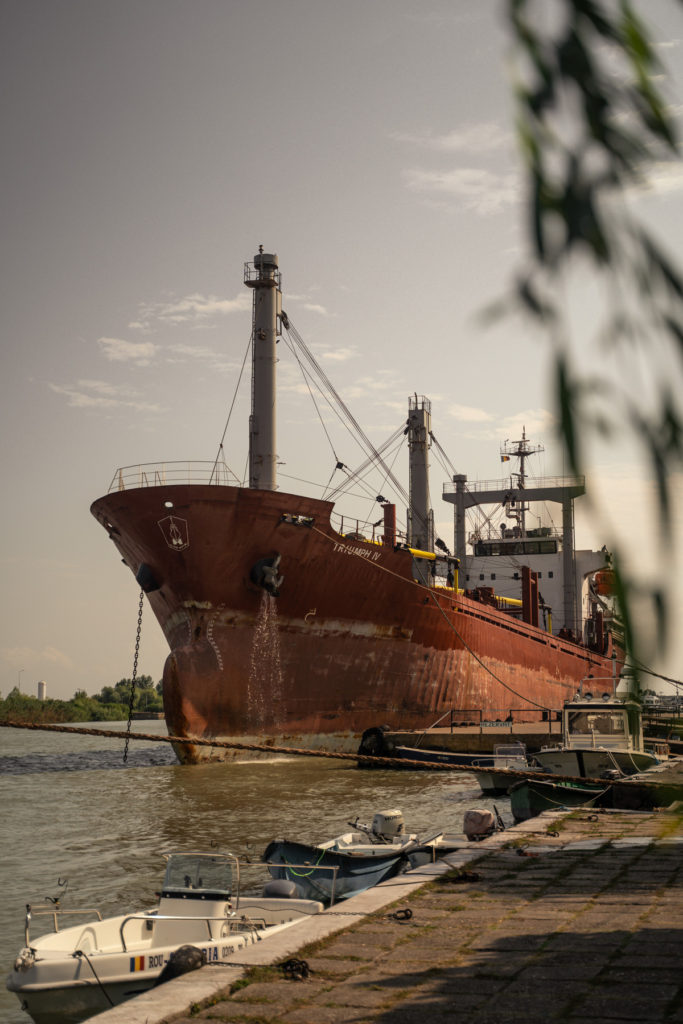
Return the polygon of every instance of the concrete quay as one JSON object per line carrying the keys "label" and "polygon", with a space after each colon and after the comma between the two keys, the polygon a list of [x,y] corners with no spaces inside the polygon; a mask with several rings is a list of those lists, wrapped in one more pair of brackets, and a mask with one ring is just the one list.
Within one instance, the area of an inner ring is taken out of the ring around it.
{"label": "concrete quay", "polygon": [[[276,941],[249,948],[234,966],[207,966],[91,1019],[90,1024],[189,1024],[206,1021],[246,1024],[433,1024],[461,1021],[465,1024],[546,1024],[550,1021],[590,1024],[612,1020],[621,1024],[683,1024],[683,807],[677,805],[666,811],[553,811],[453,854],[448,859],[391,880],[292,929]],[[293,956],[306,960],[311,974],[302,980],[287,979],[277,964]]]}

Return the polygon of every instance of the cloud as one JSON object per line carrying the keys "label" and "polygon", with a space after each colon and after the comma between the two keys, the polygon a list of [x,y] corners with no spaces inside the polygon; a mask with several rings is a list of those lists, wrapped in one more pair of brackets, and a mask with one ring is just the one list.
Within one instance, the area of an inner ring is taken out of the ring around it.
{"label": "cloud", "polygon": [[131,362],[139,366],[148,366],[158,350],[158,346],[150,342],[132,342],[122,339],[116,338],[100,337],[97,342],[106,359],[115,362]]}
{"label": "cloud", "polygon": [[331,315],[327,309],[323,305],[306,302],[303,304],[303,308],[308,311],[314,312],[326,317]]}
{"label": "cloud", "polygon": [[359,352],[355,349],[346,347],[322,352],[319,358],[333,361],[342,362],[348,361],[350,359],[357,358]]}
{"label": "cloud", "polygon": [[460,421],[471,422],[489,422],[493,419],[492,415],[483,410],[472,407],[453,404],[448,411],[454,418]]}
{"label": "cloud", "polygon": [[451,405],[448,411],[458,422],[470,424],[468,428],[460,428],[460,437],[478,441],[492,441],[519,440],[524,430],[532,446],[554,438],[556,431],[556,417],[547,409],[530,409],[504,417],[490,415],[483,410],[468,406]]}
{"label": "cloud", "polygon": [[1,648],[0,655],[9,665],[17,667],[19,671],[23,669],[37,671],[43,664],[58,665],[71,670],[75,665],[69,656],[59,649],[49,645],[45,645],[40,649],[34,649],[27,647]]}
{"label": "cloud", "polygon": [[136,393],[127,388],[115,386],[103,381],[82,379],[71,385],[63,385],[49,382],[48,386],[54,392],[67,398],[67,404],[73,408],[98,409],[131,408],[137,410],[149,412],[160,412],[163,408],[137,397]]}
{"label": "cloud", "polygon": [[555,432],[557,421],[555,415],[549,410],[541,408],[524,410],[501,419],[497,432],[498,436],[515,440],[520,439],[524,430],[532,445],[542,439],[547,438]]}
{"label": "cloud", "polygon": [[440,195],[459,200],[463,207],[484,215],[489,215],[515,203],[519,195],[519,181],[515,174],[501,174],[481,168],[460,168],[447,171],[435,171],[416,169],[404,171],[403,176],[408,188],[419,193]]}
{"label": "cloud", "polygon": [[442,152],[490,153],[511,146],[513,139],[511,133],[493,122],[483,122],[476,124],[469,124],[440,135],[427,133],[423,134],[395,133],[390,137],[395,141],[426,149]]}
{"label": "cloud", "polygon": [[210,326],[212,320],[237,312],[245,312],[251,308],[252,299],[250,294],[246,291],[231,299],[197,293],[193,293],[181,298],[172,298],[165,302],[143,303],[139,305],[138,318],[129,324],[130,328],[147,333],[156,329],[159,324],[167,326],[189,325],[194,328]]}

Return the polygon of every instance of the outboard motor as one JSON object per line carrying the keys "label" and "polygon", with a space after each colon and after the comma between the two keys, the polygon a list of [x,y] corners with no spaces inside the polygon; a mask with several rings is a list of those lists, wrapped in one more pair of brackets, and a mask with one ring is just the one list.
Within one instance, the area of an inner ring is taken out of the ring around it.
{"label": "outboard motor", "polygon": [[465,812],[463,823],[463,831],[469,841],[480,841],[495,833],[499,827],[494,816],[493,812],[487,809],[470,809]]}
{"label": "outboard motor", "polygon": [[278,575],[278,571],[282,555],[278,553],[271,557],[261,559],[255,563],[250,572],[250,579],[256,585],[261,587],[273,597],[279,596],[280,588],[284,580],[284,576]]}
{"label": "outboard motor", "polygon": [[371,826],[371,834],[382,841],[391,842],[403,835],[404,827],[404,821],[402,813],[400,810],[393,809],[385,812],[378,812],[374,814]]}

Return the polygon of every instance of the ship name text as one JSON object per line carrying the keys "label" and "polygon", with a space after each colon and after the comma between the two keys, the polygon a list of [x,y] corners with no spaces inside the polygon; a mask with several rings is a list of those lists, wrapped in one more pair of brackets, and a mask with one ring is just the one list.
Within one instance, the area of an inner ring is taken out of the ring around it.
{"label": "ship name text", "polygon": [[374,552],[358,547],[353,547],[336,542],[334,542],[334,551],[347,554],[351,554],[374,561],[380,560],[380,552]]}

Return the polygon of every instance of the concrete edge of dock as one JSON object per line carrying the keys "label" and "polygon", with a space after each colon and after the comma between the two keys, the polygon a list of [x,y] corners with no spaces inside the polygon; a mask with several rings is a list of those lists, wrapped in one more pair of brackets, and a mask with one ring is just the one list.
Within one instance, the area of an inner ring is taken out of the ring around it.
{"label": "concrete edge of dock", "polygon": [[[191,1007],[209,1001],[240,979],[249,968],[274,964],[293,956],[305,946],[329,937],[359,922],[367,916],[406,898],[429,882],[451,870],[470,864],[491,852],[492,848],[507,843],[513,838],[546,832],[549,821],[542,816],[493,835],[484,841],[469,843],[463,848],[433,863],[399,875],[346,901],[341,902],[319,914],[296,923],[280,934],[236,952],[230,966],[210,965],[167,982],[89,1019],[88,1024],[169,1024],[174,1018],[188,1016]],[[552,818],[561,817],[556,812]]]}

